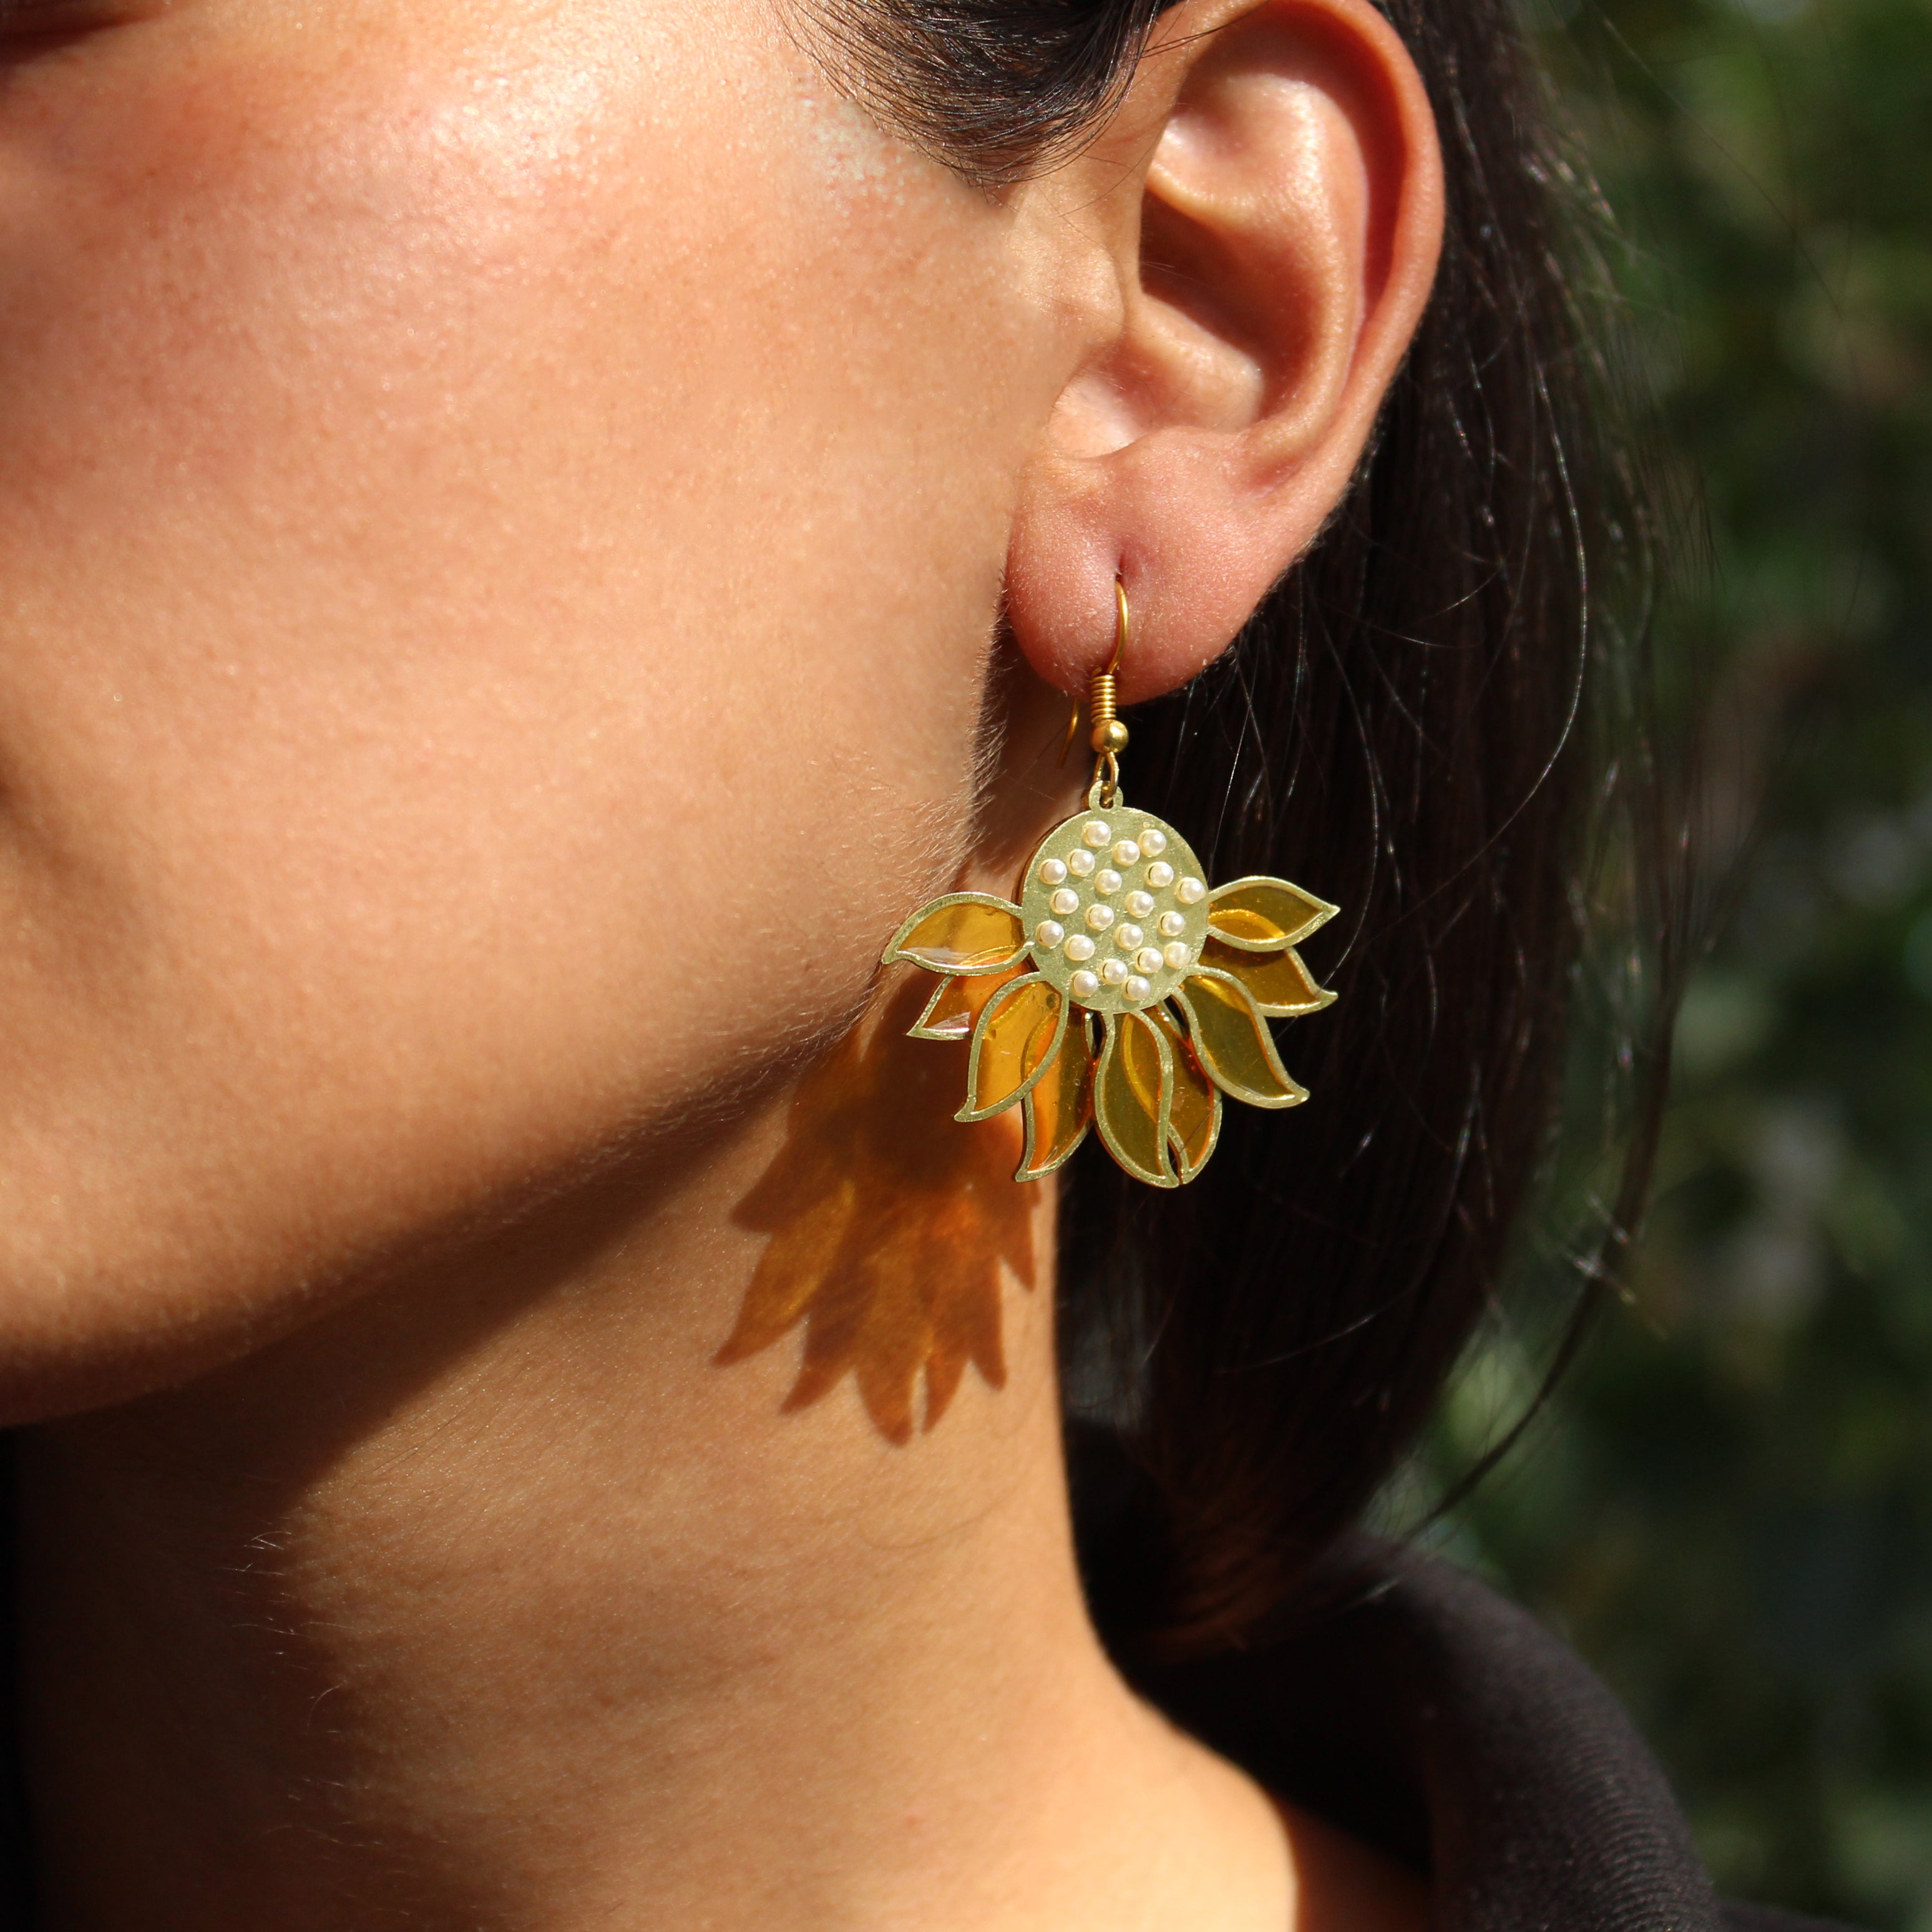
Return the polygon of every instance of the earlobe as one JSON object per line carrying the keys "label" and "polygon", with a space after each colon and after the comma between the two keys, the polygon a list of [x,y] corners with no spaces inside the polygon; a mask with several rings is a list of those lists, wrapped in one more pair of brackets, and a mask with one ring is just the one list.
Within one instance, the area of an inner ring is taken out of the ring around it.
{"label": "earlobe", "polygon": [[1119,226],[1120,324],[1069,382],[1023,482],[1009,561],[1008,608],[1015,634],[1038,674],[1063,689],[1076,689],[1107,646],[1115,574],[1133,592],[1141,642],[1122,679],[1128,703],[1178,686],[1220,653],[1274,582],[1314,539],[1346,490],[1429,296],[1441,240],[1443,193],[1436,132],[1419,76],[1394,31],[1366,0],[1186,0],[1165,16],[1117,122],[1072,173],[1138,206]]}

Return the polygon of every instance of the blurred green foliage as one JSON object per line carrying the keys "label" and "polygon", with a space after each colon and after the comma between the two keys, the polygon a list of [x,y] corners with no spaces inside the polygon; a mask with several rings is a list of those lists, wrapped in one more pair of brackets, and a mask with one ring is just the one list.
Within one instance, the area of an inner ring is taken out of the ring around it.
{"label": "blurred green foliage", "polygon": [[[1716,945],[1689,984],[1653,1215],[1629,1287],[1551,1409],[1453,1522],[1450,1540],[1566,1631],[1622,1694],[1670,1769],[1725,1888],[1890,1932],[1932,1932],[1932,0],[1538,0],[1533,26],[1619,222],[1641,377],[1667,458],[1702,472],[1708,542],[1684,544],[1658,620],[1664,652],[1714,663],[1719,687],[1708,819],[1747,861]],[[1466,1463],[1533,1394],[1540,1351],[1520,1325],[1498,1329],[1453,1396],[1434,1453],[1440,1466]]]}

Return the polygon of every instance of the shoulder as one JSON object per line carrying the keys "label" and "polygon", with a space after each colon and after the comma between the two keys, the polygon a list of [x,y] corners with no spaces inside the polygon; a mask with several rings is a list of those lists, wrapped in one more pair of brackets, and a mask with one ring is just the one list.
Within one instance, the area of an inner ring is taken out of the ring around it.
{"label": "shoulder", "polygon": [[[1143,1672],[1140,1688],[1173,1718],[1282,1799],[1309,1891],[1300,1932],[1430,1927],[1436,1932],[1474,1932],[1476,1928],[1563,1926],[1566,1932],[1834,1932],[1834,1928],[1757,1906],[1720,1905],[1666,1777],[1609,1692],[1578,1658],[1522,1610],[1450,1565],[1364,1538],[1341,1550],[1291,1625],[1246,1649]],[[1384,1917],[1369,1918],[1350,1898],[1373,1899]]]}

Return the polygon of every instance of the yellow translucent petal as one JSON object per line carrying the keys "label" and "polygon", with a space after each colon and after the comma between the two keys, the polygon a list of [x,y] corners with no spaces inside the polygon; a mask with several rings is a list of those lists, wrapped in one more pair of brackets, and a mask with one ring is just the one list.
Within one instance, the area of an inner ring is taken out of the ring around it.
{"label": "yellow translucent petal", "polygon": [[1326,1007],[1337,996],[1316,985],[1298,955],[1292,949],[1277,952],[1259,953],[1240,951],[1210,936],[1204,944],[1200,959],[1203,966],[1226,972],[1242,983],[1264,1013],[1277,1018],[1305,1014]]}
{"label": "yellow translucent petal", "polygon": [[1000,988],[1018,976],[1024,968],[1011,967],[1004,972],[946,978],[934,994],[917,1022],[908,1031],[908,1037],[964,1042],[970,1035],[982,1010]]}
{"label": "yellow translucent petal", "polygon": [[1174,997],[1189,1019],[1190,1037],[1196,1057],[1208,1074],[1223,1091],[1251,1105],[1280,1108],[1306,1100],[1306,1092],[1287,1074],[1279,1058],[1266,1022],[1240,982],[1226,973],[1202,969],[1187,977]]}
{"label": "yellow translucent petal", "polygon": [[1067,1028],[1067,1004],[1058,991],[1038,974],[1028,974],[1000,988],[987,1004],[974,1031],[968,1073],[968,1102],[956,1118],[967,1122],[982,1119],[1003,1110],[1022,1098],[1052,1064]]}
{"label": "yellow translucent petal", "polygon": [[1216,890],[1209,898],[1208,921],[1210,932],[1238,949],[1273,950],[1299,942],[1334,916],[1338,908],[1282,880],[1257,876],[1237,880]]}
{"label": "yellow translucent petal", "polygon": [[1018,909],[1010,902],[985,894],[960,893],[931,902],[910,918],[881,956],[885,964],[908,961],[938,973],[976,974],[994,971],[1014,963],[1025,949],[1025,937]]}
{"label": "yellow translucent petal", "polygon": [[1198,1064],[1183,1032],[1165,1005],[1149,1009],[1149,1016],[1166,1036],[1174,1074],[1170,1110],[1169,1140],[1180,1180],[1185,1183],[1196,1178],[1214,1149],[1220,1126],[1221,1101],[1220,1093]]}
{"label": "yellow translucent petal", "polygon": [[1142,1180],[1165,1188],[1179,1185],[1168,1148],[1169,1113],[1173,1084],[1172,1058],[1166,1039],[1156,1026],[1138,1013],[1130,1012],[1104,1017],[1105,1034],[1094,1082],[1095,1120],[1105,1144],[1120,1166]]}
{"label": "yellow translucent petal", "polygon": [[1071,1016],[1060,1050],[1024,1100],[1024,1154],[1015,1178],[1023,1181],[1038,1178],[1063,1165],[1084,1141],[1093,1118],[1093,1058],[1085,1018]]}

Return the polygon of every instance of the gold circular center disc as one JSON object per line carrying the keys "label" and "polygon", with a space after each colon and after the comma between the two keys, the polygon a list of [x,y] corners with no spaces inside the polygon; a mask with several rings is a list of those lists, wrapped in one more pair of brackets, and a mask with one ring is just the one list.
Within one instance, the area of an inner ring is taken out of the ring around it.
{"label": "gold circular center disc", "polygon": [[1146,813],[1119,805],[1084,810],[1054,829],[1030,860],[1021,904],[1035,968],[1054,986],[1081,1007],[1103,1013],[1137,1010],[1154,1004],[1172,993],[1198,962],[1208,932],[1207,876],[1190,847],[1170,826]]}

